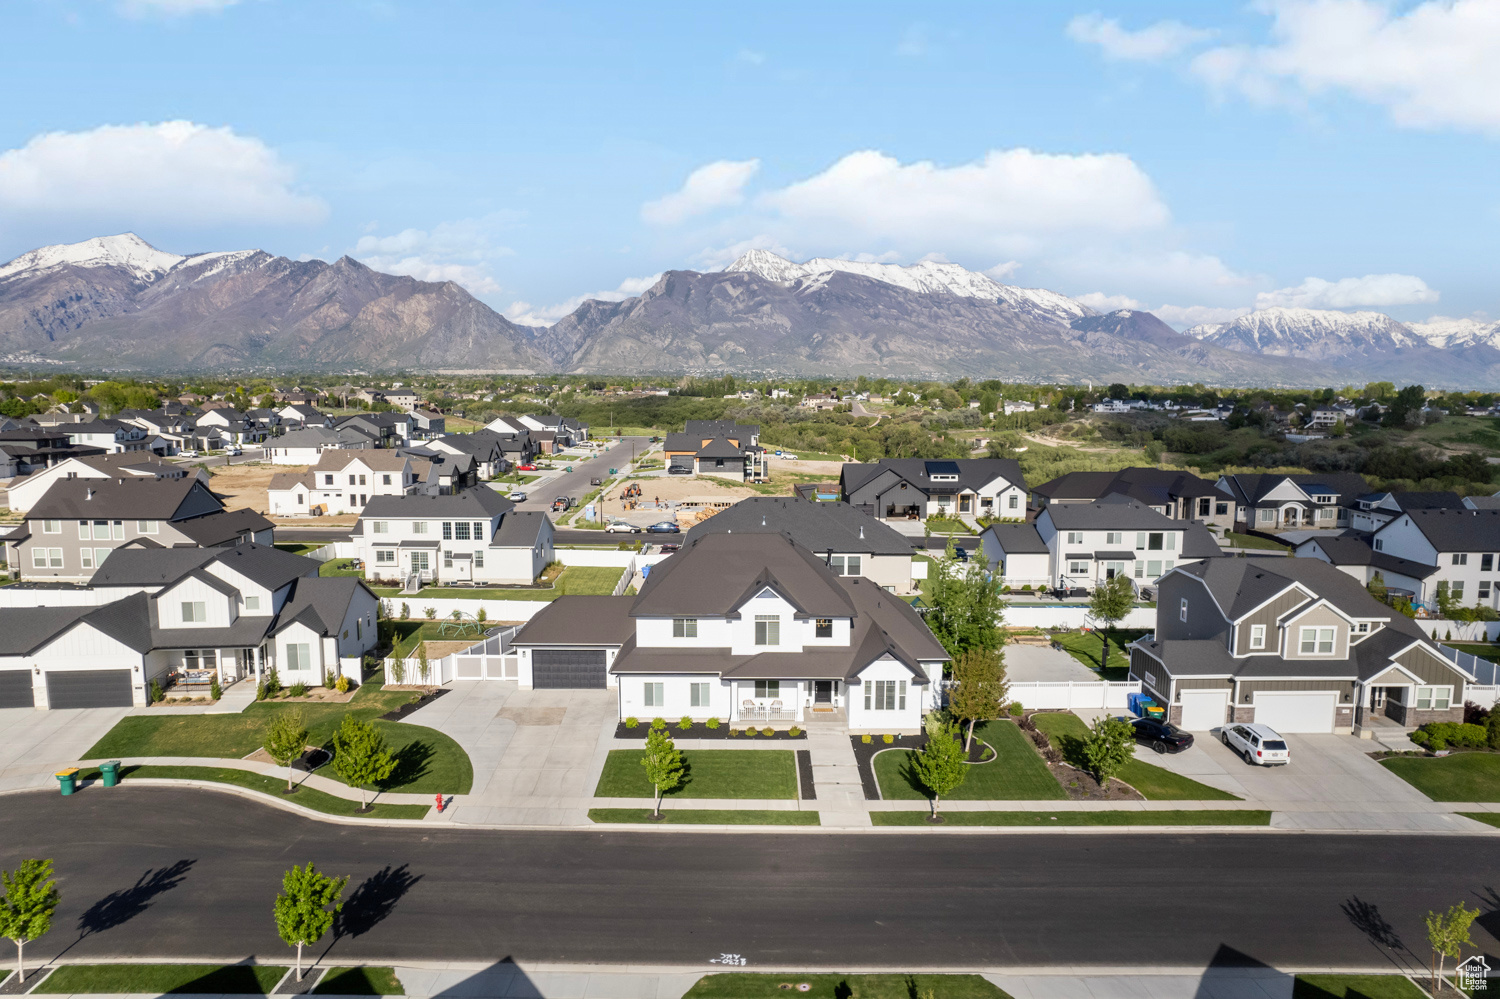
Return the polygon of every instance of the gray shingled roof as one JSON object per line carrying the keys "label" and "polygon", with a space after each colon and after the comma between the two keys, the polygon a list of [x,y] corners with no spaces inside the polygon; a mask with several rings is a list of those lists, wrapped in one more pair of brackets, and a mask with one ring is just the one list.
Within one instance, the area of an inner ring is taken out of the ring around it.
{"label": "gray shingled roof", "polygon": [[362,589],[368,590],[363,580],[353,577],[314,577],[298,578],[295,588],[277,617],[272,633],[278,633],[295,621],[301,620],[327,635],[336,635],[356,592]]}
{"label": "gray shingled roof", "polygon": [[656,565],[642,588],[631,613],[633,617],[701,616],[718,618],[734,614],[745,600],[769,586],[807,617],[849,617],[854,607],[831,569],[784,534],[778,540],[763,534],[706,534],[683,547],[680,553]]}
{"label": "gray shingled roof", "polygon": [[742,500],[693,527],[683,539],[689,544],[709,534],[722,533],[786,534],[798,545],[818,555],[828,552],[910,556],[913,550],[911,542],[894,529],[847,504],[813,502],[797,497],[753,497]]}
{"label": "gray shingled roof", "polygon": [[545,512],[539,511],[523,511],[512,509],[504,515],[492,541],[490,547],[506,547],[529,548],[535,545],[544,528],[550,522]]}
{"label": "gray shingled roof", "polygon": [[1112,530],[1185,531],[1190,522],[1171,519],[1140,502],[1115,494],[1100,500],[1087,503],[1048,504],[1045,513],[1059,530]]}
{"label": "gray shingled roof", "polygon": [[885,471],[892,471],[920,489],[959,492],[966,490],[977,490],[999,477],[1022,489],[1026,489],[1025,478],[1018,461],[1011,459],[982,458],[953,461],[958,466],[959,478],[957,482],[930,483],[927,472],[928,461],[920,458],[888,459],[873,463],[861,464],[845,463],[840,475],[846,492],[853,492]]}
{"label": "gray shingled roof", "polygon": [[315,560],[267,546],[252,543],[230,548],[159,548],[149,549],[126,547],[114,549],[95,573],[91,581],[94,586],[166,586],[213,562],[219,562],[261,585],[274,590],[299,577],[317,574],[319,565]]}
{"label": "gray shingled roof", "polygon": [[1195,498],[1205,496],[1225,498],[1223,492],[1217,489],[1215,483],[1186,472],[1144,467],[1130,467],[1114,472],[1072,472],[1033,488],[1034,493],[1052,500],[1098,499],[1111,494],[1122,494],[1149,504],[1163,504],[1172,496]]}
{"label": "gray shingled roof", "polygon": [[1404,514],[1440,553],[1459,552],[1500,552],[1500,510],[1436,509],[1409,510]]}
{"label": "gray shingled roof", "polygon": [[1297,556],[1312,557],[1301,553],[1315,545],[1329,557],[1334,565],[1368,565],[1385,572],[1399,573],[1413,578],[1422,579],[1437,572],[1437,567],[1397,557],[1388,553],[1375,551],[1364,541],[1356,537],[1321,536],[1308,539],[1296,547]]}
{"label": "gray shingled roof", "polygon": [[636,596],[560,596],[532,617],[512,640],[512,645],[619,646],[634,638],[635,626],[629,614]]}
{"label": "gray shingled roof", "polygon": [[222,511],[187,520],[175,522],[173,526],[201,546],[210,547],[228,543],[237,539],[247,532],[260,532],[273,529],[275,525],[262,515],[248,508],[242,508],[231,511]]}
{"label": "gray shingled roof", "polygon": [[171,478],[132,477],[97,479],[92,478],[60,479],[51,484],[27,514],[27,519],[141,519],[171,521],[194,490],[200,491],[203,498],[222,508],[222,503],[194,477]]}
{"label": "gray shingled roof", "polygon": [[479,485],[448,495],[371,496],[364,509],[361,520],[389,518],[461,518],[486,519],[509,513],[516,505],[485,485]]}
{"label": "gray shingled roof", "polygon": [[1025,524],[993,524],[983,533],[982,538],[993,536],[1006,555],[1027,554],[1047,554],[1049,550],[1032,523]]}

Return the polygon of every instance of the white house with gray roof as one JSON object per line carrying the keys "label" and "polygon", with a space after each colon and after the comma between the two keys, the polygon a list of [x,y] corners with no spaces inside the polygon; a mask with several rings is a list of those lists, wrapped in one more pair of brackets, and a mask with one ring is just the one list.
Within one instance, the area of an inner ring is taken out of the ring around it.
{"label": "white house with gray roof", "polygon": [[939,688],[948,655],[912,607],[861,576],[842,576],[788,536],[730,532],[706,534],[685,544],[681,552],[655,567],[636,597],[561,597],[536,616],[511,640],[520,657],[519,684],[534,688],[613,688],[620,718],[719,719],[731,725],[786,725],[818,718],[846,725],[851,732],[920,732],[924,715],[940,704]]}
{"label": "white house with gray roof", "polygon": [[878,519],[924,519],[931,516],[966,516],[1023,520],[1026,516],[1027,486],[1018,462],[1013,459],[932,460],[914,458],[908,459],[884,459],[876,463],[843,465],[840,478],[842,499]]}
{"label": "white house with gray roof", "polygon": [[450,495],[371,496],[351,536],[359,557],[365,564],[366,578],[405,583],[526,585],[533,583],[554,557],[555,528],[543,511],[517,511],[514,504],[486,486],[475,486]]}
{"label": "white house with gray roof", "polygon": [[1376,532],[1370,542],[1374,551],[1432,567],[1434,571],[1422,579],[1417,601],[1431,608],[1437,607],[1439,587],[1446,589],[1456,603],[1467,606],[1500,607],[1500,509],[1452,509],[1409,509]]}

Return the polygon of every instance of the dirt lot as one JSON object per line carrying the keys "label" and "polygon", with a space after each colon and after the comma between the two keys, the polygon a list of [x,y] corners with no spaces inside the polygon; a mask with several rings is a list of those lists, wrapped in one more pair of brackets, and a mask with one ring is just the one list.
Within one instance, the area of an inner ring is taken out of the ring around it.
{"label": "dirt lot", "polygon": [[[307,471],[308,466],[292,465],[277,465],[257,462],[209,468],[212,475],[210,489],[224,497],[227,509],[249,508],[265,515],[269,508],[267,491],[272,475],[283,473],[300,474]],[[357,522],[358,516],[351,514],[342,516],[304,517],[280,517],[272,518],[275,523],[292,525],[351,526]]]}

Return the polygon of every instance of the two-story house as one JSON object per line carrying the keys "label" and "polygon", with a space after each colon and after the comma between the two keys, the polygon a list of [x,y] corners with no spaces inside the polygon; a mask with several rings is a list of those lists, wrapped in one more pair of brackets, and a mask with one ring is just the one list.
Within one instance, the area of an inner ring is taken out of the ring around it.
{"label": "two-story house", "polygon": [[288,404],[276,411],[282,425],[289,428],[332,427],[333,420],[311,405],[307,404]]}
{"label": "two-story house", "polygon": [[182,479],[190,474],[207,487],[211,478],[205,469],[161,461],[155,455],[136,453],[115,453],[67,459],[53,466],[13,480],[8,489],[8,506],[13,513],[27,513],[56,481],[64,479],[83,479],[104,480],[118,478]]}
{"label": "two-story house", "polygon": [[[208,693],[211,679],[226,687],[240,680],[259,683],[273,667],[284,684],[323,685],[330,674],[361,681],[361,656],[376,644],[378,600],[362,581],[349,577],[320,578],[316,561],[254,544],[230,549],[168,548],[122,548],[109,555],[87,592],[53,593],[43,589],[20,593],[37,598],[38,606],[0,608],[0,707],[78,708],[144,705],[153,681],[169,692]],[[73,605],[54,605],[62,595],[80,601]]]}
{"label": "two-story house", "polygon": [[1435,612],[1438,607],[1440,588],[1446,590],[1453,603],[1466,606],[1500,607],[1500,509],[1473,509],[1411,509],[1376,531],[1370,543],[1375,551],[1434,568],[1434,572],[1422,579],[1417,602]]}
{"label": "two-story house", "polygon": [[87,422],[64,424],[59,428],[67,433],[70,441],[77,445],[100,448],[107,453],[122,453],[146,450],[148,445],[148,433],[144,428],[117,420],[98,419]]}
{"label": "two-story house", "polygon": [[1318,535],[1305,540],[1294,548],[1293,554],[1298,557],[1315,558],[1335,566],[1362,585],[1368,586],[1378,578],[1390,597],[1403,597],[1414,602],[1421,602],[1427,578],[1438,572],[1437,567],[1410,560],[1382,551],[1376,551],[1361,537]]}
{"label": "two-story house", "polygon": [[272,544],[273,524],[252,509],[225,510],[223,502],[195,476],[172,479],[151,477],[58,479],[30,508],[21,527],[6,537],[8,565],[25,581],[88,582],[112,550],[123,547],[232,547],[247,543]]}
{"label": "two-story house", "polygon": [[860,576],[842,576],[789,537],[734,533],[707,534],[684,545],[680,553],[656,565],[637,596],[557,598],[512,639],[519,654],[519,684],[531,688],[615,688],[620,718],[718,718],[732,725],[787,725],[814,717],[845,723],[851,732],[921,732],[923,716],[940,705],[939,687],[948,655],[910,605]]}
{"label": "two-story house", "polygon": [[1369,737],[1374,728],[1387,725],[1410,729],[1431,721],[1462,721],[1466,685],[1475,679],[1455,662],[1411,620],[1371,597],[1358,582],[1334,566],[1315,558],[1217,558],[1177,568],[1160,580],[1156,631],[1131,644],[1130,676],[1167,710],[1169,720],[1187,730],[1208,731],[1228,723],[1257,722],[1283,733],[1350,733]]}
{"label": "two-story house", "polygon": [[1029,524],[995,524],[981,535],[983,552],[997,576],[1008,586],[1092,590],[1099,583],[1123,574],[1138,586],[1150,584],[1179,565],[1221,555],[1219,545],[1201,522],[1172,519],[1125,495],[1113,494],[1090,503],[1051,503]]}
{"label": "two-story house", "polygon": [[738,481],[764,481],[768,475],[766,451],[759,443],[759,425],[739,425],[733,420],[687,420],[684,432],[667,434],[664,445],[664,459],[667,467],[688,470],[695,474],[712,476]]}
{"label": "two-story house", "polygon": [[797,497],[752,497],[741,501],[692,527],[683,540],[688,543],[712,533],[784,535],[816,556],[840,576],[862,576],[886,591],[906,595],[917,591],[912,576],[913,549],[910,540],[891,527],[844,503],[814,502]]}
{"label": "two-story house", "polygon": [[1349,528],[1355,499],[1370,492],[1364,476],[1352,473],[1280,474],[1275,473],[1223,474],[1216,485],[1235,502],[1237,522],[1246,528],[1268,532],[1313,528]]}
{"label": "two-story house", "polygon": [[64,429],[46,430],[38,427],[21,425],[7,430],[0,430],[0,477],[23,475],[54,465],[72,457],[107,454],[104,448],[73,443]]}
{"label": "two-story house", "polygon": [[291,431],[269,441],[265,450],[273,464],[296,464],[309,465],[315,463],[325,451],[344,449],[365,449],[374,447],[374,439],[371,435],[353,427],[334,429],[321,426],[317,426]]}
{"label": "two-story house", "polygon": [[532,584],[554,557],[555,528],[543,511],[517,511],[512,503],[490,488],[480,485],[448,495],[371,496],[351,536],[359,557],[365,562],[367,578],[399,582]]}
{"label": "two-story house", "polygon": [[1027,487],[1018,462],[1013,459],[990,459],[932,460],[915,458],[907,459],[886,459],[873,463],[842,465],[840,480],[841,498],[879,520],[942,517],[961,515],[1022,520],[1026,517]]}
{"label": "two-story house", "polygon": [[299,516],[359,513],[374,496],[399,496],[421,491],[431,462],[396,450],[325,450],[315,465],[305,473],[280,473],[273,475],[267,491],[270,514],[277,516]]}
{"label": "two-story house", "polygon": [[1451,491],[1429,492],[1394,492],[1372,493],[1355,498],[1350,515],[1350,525],[1353,530],[1367,534],[1372,534],[1407,511],[1438,509],[1461,510],[1468,508],[1461,496]]}
{"label": "two-story house", "polygon": [[1197,521],[1227,530],[1233,530],[1236,517],[1236,502],[1213,483],[1190,473],[1143,467],[1132,467],[1113,472],[1072,472],[1031,489],[1034,504],[1040,509],[1051,504],[1089,502],[1112,495],[1125,495],[1170,518]]}

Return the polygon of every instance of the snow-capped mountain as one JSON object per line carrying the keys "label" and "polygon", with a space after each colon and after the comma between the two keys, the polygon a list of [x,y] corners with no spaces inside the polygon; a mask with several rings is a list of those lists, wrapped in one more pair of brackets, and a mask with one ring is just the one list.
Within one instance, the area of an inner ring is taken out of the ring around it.
{"label": "snow-capped mountain", "polygon": [[1425,323],[1407,323],[1411,331],[1432,346],[1440,348],[1455,348],[1471,346],[1483,346],[1500,348],[1500,322],[1485,322],[1469,318],[1434,317]]}
{"label": "snow-capped mountain", "polygon": [[982,273],[971,271],[957,264],[927,261],[908,266],[829,258],[814,258],[800,264],[763,249],[752,249],[725,268],[725,272],[753,273],[772,281],[783,283],[811,282],[834,272],[855,274],[921,294],[949,294],[967,298],[1004,302],[1029,313],[1053,317],[1065,323],[1077,318],[1095,314],[1093,310],[1068,297],[1052,291],[1004,285]]}
{"label": "snow-capped mountain", "polygon": [[68,266],[85,267],[111,267],[123,269],[146,281],[153,280],[189,258],[156,249],[132,232],[117,235],[93,238],[78,243],[47,246],[28,252],[0,267],[0,279],[28,272],[41,273]]}
{"label": "snow-capped mountain", "polygon": [[1369,357],[1372,352],[1386,352],[1428,345],[1405,325],[1382,313],[1363,311],[1349,313],[1337,311],[1290,308],[1271,308],[1252,312],[1226,323],[1202,324],[1188,329],[1185,334],[1231,350],[1266,355],[1329,359]]}

